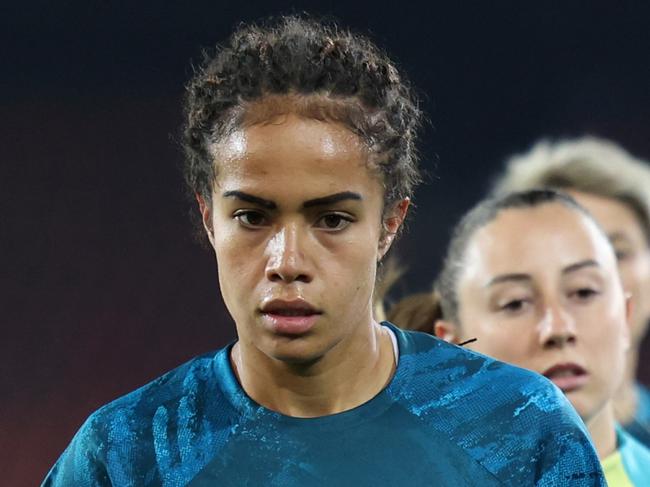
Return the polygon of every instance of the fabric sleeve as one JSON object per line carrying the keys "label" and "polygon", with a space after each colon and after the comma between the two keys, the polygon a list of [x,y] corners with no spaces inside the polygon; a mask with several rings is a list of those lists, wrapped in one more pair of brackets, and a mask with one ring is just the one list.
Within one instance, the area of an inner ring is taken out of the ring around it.
{"label": "fabric sleeve", "polygon": [[99,439],[94,427],[93,417],[91,416],[76,434],[69,445],[51,469],[42,483],[42,487],[65,487],[69,486],[82,487],[107,487],[113,485],[108,474],[105,463],[102,459],[102,443]]}
{"label": "fabric sleeve", "polygon": [[556,406],[549,409],[540,426],[540,435],[538,447],[539,461],[535,486],[542,487],[561,485],[572,486],[607,486],[597,454],[584,424],[562,392],[554,385],[548,384],[549,389],[547,393],[551,402],[555,402]]}

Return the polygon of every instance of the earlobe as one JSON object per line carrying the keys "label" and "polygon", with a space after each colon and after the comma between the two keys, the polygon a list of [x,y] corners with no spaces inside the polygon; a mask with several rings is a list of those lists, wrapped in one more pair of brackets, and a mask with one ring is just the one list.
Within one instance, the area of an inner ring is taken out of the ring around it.
{"label": "earlobe", "polygon": [[445,320],[436,320],[434,328],[434,332],[435,336],[448,342],[452,343],[456,343],[459,341],[459,337],[457,336],[456,327],[453,323]]}
{"label": "earlobe", "polygon": [[210,243],[214,246],[214,236],[212,219],[211,214],[211,209],[209,205],[201,195],[197,192],[195,192],[195,197],[199,206],[199,210],[201,214],[201,218],[203,226],[206,231]]}
{"label": "earlobe", "polygon": [[406,217],[410,203],[410,198],[405,198],[395,204],[382,223],[383,228],[382,229],[383,234],[379,244],[379,260],[381,260],[390,248],[398,232]]}

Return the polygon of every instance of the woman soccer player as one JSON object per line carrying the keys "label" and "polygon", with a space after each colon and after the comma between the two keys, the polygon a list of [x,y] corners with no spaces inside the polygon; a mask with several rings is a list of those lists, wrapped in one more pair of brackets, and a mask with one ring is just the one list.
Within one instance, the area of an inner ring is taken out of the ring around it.
{"label": "woman soccer player", "polygon": [[[435,325],[435,334],[448,341],[459,343],[476,340],[466,345],[471,349],[544,375],[563,391],[586,423],[599,456],[609,485],[650,485],[650,452],[616,425],[612,399],[621,382],[625,368],[625,355],[629,345],[629,302],[621,285],[616,265],[616,256],[606,236],[591,216],[568,195],[549,190],[532,190],[483,201],[467,214],[456,227],[436,287],[436,296],[419,303],[420,316],[440,316]],[[397,324],[409,328],[423,327],[416,313],[410,321],[399,322],[400,316],[389,313]],[[406,317],[404,305],[399,314]]]}

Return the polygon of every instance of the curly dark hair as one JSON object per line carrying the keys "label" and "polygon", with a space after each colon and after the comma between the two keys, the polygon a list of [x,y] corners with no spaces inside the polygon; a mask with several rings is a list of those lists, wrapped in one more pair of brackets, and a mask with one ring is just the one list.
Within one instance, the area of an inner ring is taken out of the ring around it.
{"label": "curly dark hair", "polygon": [[422,118],[414,92],[387,56],[366,38],[342,29],[332,23],[319,22],[307,16],[285,16],[262,25],[244,25],[235,31],[226,45],[218,46],[212,55],[207,54],[188,85],[185,102],[186,123],[183,127],[183,144],[186,155],[184,173],[191,195],[199,194],[207,201],[211,200],[212,183],[218,170],[209,147],[241,126],[252,102],[279,95],[303,99],[299,114],[343,124],[366,141],[375,166],[381,174],[385,190],[384,209],[406,197],[411,197],[415,186],[421,180],[417,166],[416,136]]}

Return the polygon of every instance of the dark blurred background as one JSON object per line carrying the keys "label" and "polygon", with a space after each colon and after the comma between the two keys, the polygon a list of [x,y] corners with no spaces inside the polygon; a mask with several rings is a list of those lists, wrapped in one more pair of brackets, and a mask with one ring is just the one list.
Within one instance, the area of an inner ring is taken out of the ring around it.
{"label": "dark blurred background", "polygon": [[[421,92],[431,123],[423,134],[422,154],[429,181],[416,195],[417,211],[397,251],[410,270],[391,298],[430,288],[452,223],[484,193],[506,155],[525,150],[540,136],[601,135],[615,140],[635,154],[650,160],[650,8],[648,2],[475,2],[419,3],[336,2],[291,3],[260,1],[121,2],[61,0],[57,2],[4,2],[0,7],[0,318],[2,325],[0,387],[0,484],[10,486],[35,485],[40,481],[87,415],[104,403],[131,390],[196,355],[223,346],[234,337],[233,325],[220,299],[213,256],[194,243],[179,169],[182,159],[178,144],[183,86],[191,74],[191,60],[200,60],[200,49],[224,39],[236,24],[275,14],[303,10],[337,18],[357,31],[369,34],[395,58]],[[650,383],[650,351],[647,343],[642,378]]]}

